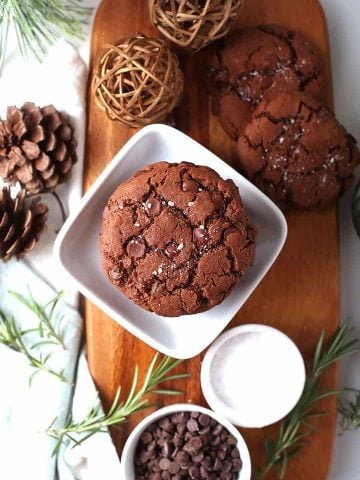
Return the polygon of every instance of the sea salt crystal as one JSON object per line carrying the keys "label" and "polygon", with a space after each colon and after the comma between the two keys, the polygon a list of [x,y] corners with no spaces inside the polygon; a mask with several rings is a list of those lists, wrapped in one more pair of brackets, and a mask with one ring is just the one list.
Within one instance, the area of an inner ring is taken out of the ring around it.
{"label": "sea salt crystal", "polygon": [[281,145],[284,141],[284,137],[280,137],[279,142]]}
{"label": "sea salt crystal", "polygon": [[194,202],[189,202],[188,205],[190,207],[192,207],[194,204]]}
{"label": "sea salt crystal", "polygon": [[180,243],[177,247],[178,250],[181,251],[183,249],[184,245],[183,243]]}
{"label": "sea salt crystal", "polygon": [[173,201],[168,201],[168,206],[172,207],[176,205],[175,204]]}
{"label": "sea salt crystal", "polygon": [[158,275],[157,274],[157,271],[153,271],[152,274],[154,276]]}
{"label": "sea salt crystal", "polygon": [[140,227],[140,223],[139,222],[135,222],[137,223],[134,223],[135,228],[136,227]]}
{"label": "sea salt crystal", "polygon": [[198,189],[198,192],[202,192],[203,190],[200,186]]}
{"label": "sea salt crystal", "polygon": [[151,203],[148,203],[147,206],[148,209],[151,209],[152,206]]}
{"label": "sea salt crystal", "polygon": [[159,267],[157,271],[158,274],[161,274],[163,271],[162,267]]}

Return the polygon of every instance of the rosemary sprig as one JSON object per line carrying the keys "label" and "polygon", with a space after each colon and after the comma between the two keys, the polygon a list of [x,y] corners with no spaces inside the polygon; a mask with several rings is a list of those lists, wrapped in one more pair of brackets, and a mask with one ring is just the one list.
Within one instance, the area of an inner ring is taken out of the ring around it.
{"label": "rosemary sprig", "polygon": [[286,475],[289,459],[300,451],[305,445],[305,438],[313,431],[317,430],[315,426],[311,423],[311,419],[324,414],[314,411],[314,407],[317,402],[322,399],[332,395],[337,395],[341,391],[333,391],[321,392],[319,379],[323,372],[340,359],[344,357],[355,353],[359,351],[359,340],[352,338],[353,329],[344,323],[337,331],[326,348],[324,345],[325,333],[321,335],[317,345],[312,363],[306,379],[304,390],[298,403],[289,415],[282,421],[277,439],[265,439],[266,459],[266,466],[256,472],[256,478],[264,478],[274,467],[278,467],[278,478],[283,479]]}
{"label": "rosemary sprig", "polygon": [[342,399],[339,403],[338,411],[341,415],[340,420],[340,435],[343,435],[346,431],[355,430],[360,428],[360,390],[351,390],[355,392],[352,399]]}
{"label": "rosemary sprig", "polygon": [[57,455],[62,444],[66,438],[74,442],[74,446],[79,445],[90,437],[99,432],[105,432],[109,426],[117,426],[126,421],[131,414],[143,410],[152,406],[149,402],[147,395],[151,394],[172,395],[178,395],[182,393],[181,391],[158,388],[161,384],[170,380],[174,380],[188,377],[188,374],[171,374],[169,373],[183,361],[181,360],[176,360],[164,355],[158,364],[159,353],[156,353],[149,366],[144,380],[142,385],[137,391],[139,368],[136,364],[131,388],[125,401],[120,401],[121,391],[121,386],[117,391],[111,407],[107,413],[103,413],[99,398],[83,419],[76,422],[70,413],[63,427],[57,429],[53,428],[58,418],[56,418],[45,432],[56,440],[56,444],[53,451],[53,455]]}
{"label": "rosemary sprig", "polygon": [[24,305],[35,314],[39,321],[38,326],[33,329],[27,330],[28,333],[35,331],[38,331],[42,340],[34,344],[32,348],[34,348],[39,345],[50,344],[60,345],[64,350],[65,348],[62,333],[62,321],[64,317],[63,315],[56,319],[56,328],[54,325],[54,314],[59,301],[64,296],[64,292],[62,290],[44,306],[40,305],[34,298],[29,288],[28,290],[29,294],[29,298],[27,298],[17,292],[11,291],[10,292],[18,301]]}
{"label": "rosemary sprig", "polygon": [[63,382],[70,383],[65,376],[63,369],[59,372],[55,371],[48,366],[48,361],[51,356],[51,352],[45,355],[41,354],[37,357],[32,354],[26,345],[23,339],[30,332],[26,330],[22,330],[17,326],[14,318],[5,314],[1,309],[0,312],[0,343],[3,344],[13,350],[22,354],[27,358],[29,365],[36,370],[31,375],[29,379],[29,384],[31,385],[33,379],[36,374],[41,371],[44,371],[54,376]]}
{"label": "rosemary sprig", "polygon": [[34,55],[37,59],[41,60],[53,43],[62,36],[79,38],[83,38],[83,25],[87,20],[93,9],[82,6],[82,0],[2,0],[0,3],[0,72],[4,62],[9,31],[11,24],[15,28],[19,49],[22,55],[26,57],[30,54]]}

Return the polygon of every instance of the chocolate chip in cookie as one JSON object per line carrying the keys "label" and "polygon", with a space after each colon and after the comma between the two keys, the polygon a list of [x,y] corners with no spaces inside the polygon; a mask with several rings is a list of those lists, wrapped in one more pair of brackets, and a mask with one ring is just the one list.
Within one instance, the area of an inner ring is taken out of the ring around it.
{"label": "chocolate chip in cookie", "polygon": [[360,154],[354,139],[339,123],[331,111],[312,97],[302,92],[292,92],[278,95],[261,103],[257,108],[237,143],[238,163],[241,171],[279,205],[307,209],[318,207],[325,207],[337,200],[339,196],[347,190],[353,181],[354,171],[360,160]]}
{"label": "chocolate chip in cookie", "polygon": [[161,162],[148,166],[120,185],[110,198],[104,212],[102,229],[99,243],[104,272],[109,280],[134,302],[146,309],[165,316],[173,316],[196,313],[207,310],[223,301],[235,287],[254,261],[256,230],[248,218],[241,201],[239,191],[231,180],[224,181],[213,169],[188,163],[175,164]]}

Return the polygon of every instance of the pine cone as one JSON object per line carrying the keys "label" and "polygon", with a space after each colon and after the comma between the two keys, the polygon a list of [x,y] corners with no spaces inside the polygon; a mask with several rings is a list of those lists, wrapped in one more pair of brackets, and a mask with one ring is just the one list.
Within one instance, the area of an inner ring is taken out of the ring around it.
{"label": "pine cone", "polygon": [[58,111],[51,105],[42,108],[36,107],[33,103],[27,102],[20,109],[16,107],[9,107],[7,111],[7,120],[0,123],[0,175],[7,182],[15,184],[18,180],[28,193],[34,194],[54,190],[58,184],[69,179],[73,164],[77,161],[76,150],[77,144],[73,136],[74,132],[73,128],[70,124],[68,115]]}
{"label": "pine cone", "polygon": [[34,248],[46,226],[48,211],[48,207],[37,198],[32,200],[30,206],[26,207],[24,202],[25,196],[25,190],[21,190],[14,199],[11,199],[10,187],[4,187],[0,192],[0,258],[4,261],[8,261],[13,255],[20,259],[28,252]]}

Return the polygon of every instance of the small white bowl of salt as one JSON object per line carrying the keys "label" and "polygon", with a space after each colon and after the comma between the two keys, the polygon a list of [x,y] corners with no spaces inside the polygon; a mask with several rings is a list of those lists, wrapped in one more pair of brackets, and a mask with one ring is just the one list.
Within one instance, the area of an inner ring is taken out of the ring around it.
{"label": "small white bowl of salt", "polygon": [[201,370],[201,384],[204,396],[212,409],[225,417],[237,426],[252,428],[260,428],[277,422],[287,415],[295,406],[299,400],[304,388],[306,375],[304,361],[300,352],[295,344],[287,335],[276,329],[268,326],[256,324],[250,324],[236,327],[224,333],[211,345],[204,358]]}

